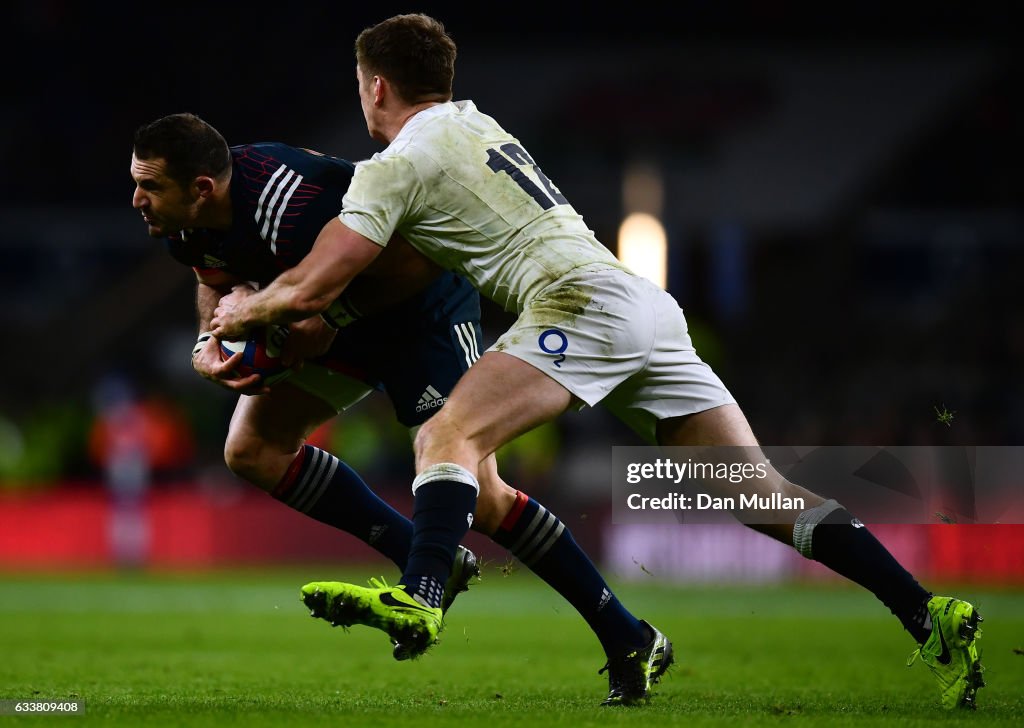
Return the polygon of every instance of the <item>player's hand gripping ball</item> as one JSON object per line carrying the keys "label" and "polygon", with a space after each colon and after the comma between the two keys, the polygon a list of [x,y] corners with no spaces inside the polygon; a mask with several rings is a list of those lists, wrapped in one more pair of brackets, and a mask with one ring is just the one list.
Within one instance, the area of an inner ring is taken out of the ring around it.
{"label": "player's hand gripping ball", "polygon": [[257,328],[250,331],[246,339],[237,341],[220,341],[220,352],[222,361],[226,360],[238,352],[244,353],[240,362],[235,366],[235,371],[239,377],[246,377],[255,373],[261,375],[261,383],[270,386],[291,376],[294,370],[290,367],[283,366],[281,359],[284,344],[289,334],[288,326],[271,325]]}

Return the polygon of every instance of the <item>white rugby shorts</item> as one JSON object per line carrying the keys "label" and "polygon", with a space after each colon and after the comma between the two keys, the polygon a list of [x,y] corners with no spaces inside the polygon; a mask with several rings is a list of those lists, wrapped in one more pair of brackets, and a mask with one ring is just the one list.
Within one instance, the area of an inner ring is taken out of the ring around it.
{"label": "white rugby shorts", "polygon": [[511,354],[544,372],[589,406],[601,403],[648,442],[655,443],[656,424],[662,419],[693,414],[736,401],[719,377],[697,354],[689,336],[684,313],[671,295],[643,277],[614,268],[582,267],[544,289],[489,350]]}

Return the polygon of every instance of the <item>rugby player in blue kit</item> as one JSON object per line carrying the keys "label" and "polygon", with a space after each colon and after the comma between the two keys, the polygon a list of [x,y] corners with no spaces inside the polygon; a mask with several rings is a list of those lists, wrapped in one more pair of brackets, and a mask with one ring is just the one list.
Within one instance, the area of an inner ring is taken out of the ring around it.
{"label": "rugby player in blue kit", "polygon": [[[172,257],[196,271],[199,333],[192,364],[200,375],[241,394],[228,431],[224,454],[229,469],[293,508],[358,537],[405,570],[412,545],[413,524],[374,494],[353,469],[332,455],[304,441],[318,427],[378,388],[391,398],[398,421],[414,431],[442,407],[458,379],[480,355],[480,294],[463,278],[439,267],[395,234],[387,251],[336,300],[325,302],[321,315],[292,324],[288,344],[304,361],[293,375],[269,388],[255,375],[239,378],[233,371],[238,358],[221,361],[219,342],[207,332],[219,299],[233,291],[261,289],[306,256],[324,225],[335,217],[355,169],[350,161],[277,142],[228,146],[220,132],[194,114],[171,114],[139,127],[135,134],[131,173],[136,185],[132,204],[142,215],[152,237],[165,238]],[[638,621],[619,602],[561,522],[543,507],[535,528],[518,548],[523,561],[579,610],[605,647],[628,638]],[[481,467],[480,487],[488,494],[472,517],[472,527],[506,546],[500,526],[511,515],[518,517],[529,499],[500,479],[493,454]],[[445,610],[479,571],[474,554],[460,545],[451,574],[442,588],[416,596]],[[393,638],[397,660],[415,656],[421,651]],[[326,604],[313,608],[314,615],[333,621]],[[593,584],[599,584],[601,599],[591,599]]]}

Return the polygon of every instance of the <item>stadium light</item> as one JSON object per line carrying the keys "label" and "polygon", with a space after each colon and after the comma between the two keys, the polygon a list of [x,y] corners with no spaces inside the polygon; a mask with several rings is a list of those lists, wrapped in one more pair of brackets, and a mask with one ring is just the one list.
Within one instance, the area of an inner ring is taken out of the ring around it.
{"label": "stadium light", "polygon": [[648,213],[634,213],[627,216],[620,225],[618,237],[618,259],[636,273],[647,278],[664,289],[667,285],[667,238],[664,227],[658,218]]}

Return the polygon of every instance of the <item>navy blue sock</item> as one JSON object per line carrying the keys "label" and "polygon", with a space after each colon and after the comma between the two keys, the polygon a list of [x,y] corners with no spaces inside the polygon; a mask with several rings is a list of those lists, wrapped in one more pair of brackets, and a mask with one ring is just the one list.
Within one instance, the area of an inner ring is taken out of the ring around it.
{"label": "navy blue sock", "polygon": [[399,584],[405,584],[409,593],[419,596],[421,600],[433,607],[440,607],[443,587],[450,574],[458,545],[470,528],[477,501],[478,485],[473,475],[460,466],[446,463],[432,466],[419,475],[414,482],[413,534],[408,560]]}
{"label": "navy blue sock", "polygon": [[647,644],[651,637],[636,618],[618,600],[591,561],[575,541],[570,532],[558,518],[535,500],[519,492],[514,506],[491,538],[511,553],[563,596],[583,617],[595,633],[608,656],[615,657]]}
{"label": "navy blue sock", "polygon": [[352,468],[323,450],[306,444],[299,453],[278,485],[271,494],[275,498],[319,521],[350,533],[374,548],[404,571],[412,540],[413,524],[376,495]]}
{"label": "navy blue sock", "polygon": [[819,562],[841,575],[866,588],[888,607],[918,643],[924,643],[930,634],[931,626],[927,609],[921,608],[932,595],[919,584],[899,563],[866,527],[835,501],[827,501],[814,509],[801,513],[794,528],[794,544],[803,555]]}

